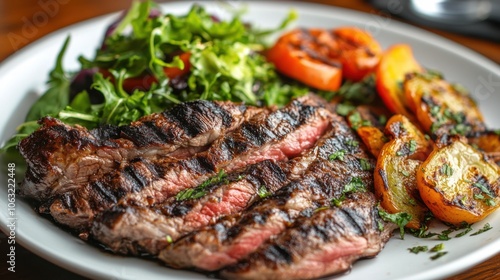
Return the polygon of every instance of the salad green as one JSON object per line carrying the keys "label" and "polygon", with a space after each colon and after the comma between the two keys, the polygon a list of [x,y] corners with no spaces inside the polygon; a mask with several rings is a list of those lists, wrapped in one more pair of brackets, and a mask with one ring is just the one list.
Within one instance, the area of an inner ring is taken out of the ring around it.
{"label": "salad green", "polygon": [[[77,124],[91,129],[103,124],[125,125],[145,115],[164,110],[178,103],[197,99],[216,100],[227,100],[260,106],[281,106],[287,104],[291,99],[308,93],[312,90],[301,83],[284,78],[277,73],[273,64],[267,61],[263,53],[267,49],[266,40],[270,35],[287,27],[298,15],[293,9],[278,27],[271,29],[258,29],[242,20],[243,11],[231,11],[232,19],[222,20],[207,12],[203,7],[195,5],[184,15],[161,14],[155,4],[150,1],[133,3],[130,9],[114,24],[109,27],[101,48],[97,50],[94,58],[79,57],[81,72],[70,72],[63,68],[63,59],[71,38],[66,39],[57,57],[54,69],[50,72],[47,91],[33,104],[23,124],[19,126],[17,132],[0,150],[14,156],[18,155],[16,144],[38,128],[38,119],[47,116],[55,117],[71,125]],[[350,101],[371,100],[365,96],[374,92],[373,78],[359,83],[347,83],[337,92],[316,92],[328,99],[340,94]],[[91,73],[90,82],[77,92],[71,92],[81,73]],[[132,90],[124,86],[128,79],[144,79],[152,80],[145,88],[137,87]],[[181,71],[186,67],[190,67],[187,73],[170,79],[164,69],[175,68]],[[189,60],[180,59],[183,54],[189,54]]]}

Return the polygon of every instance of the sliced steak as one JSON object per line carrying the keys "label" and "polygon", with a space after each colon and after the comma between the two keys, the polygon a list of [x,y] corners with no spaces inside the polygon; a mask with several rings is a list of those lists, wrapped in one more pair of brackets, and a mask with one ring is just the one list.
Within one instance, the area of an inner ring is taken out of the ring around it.
{"label": "sliced steak", "polygon": [[195,101],[181,104],[167,111],[146,116],[128,126],[119,127],[108,125],[91,130],[79,126],[71,127],[54,118],[47,117],[40,120],[41,127],[35,132],[22,141],[19,146],[20,151],[28,163],[28,167],[25,178],[20,189],[22,194],[38,200],[44,200],[55,194],[64,193],[119,167],[123,164],[137,157],[148,159],[167,157],[184,158],[203,149],[224,133],[237,127],[244,121],[256,114],[268,110],[259,108],[249,107],[229,102]]}
{"label": "sliced steak", "polygon": [[284,162],[274,162],[270,160],[266,160],[259,163],[252,165],[240,172],[235,172],[226,176],[219,175],[208,181],[219,181],[214,184],[203,184],[195,189],[189,189],[175,197],[168,199],[163,203],[152,207],[145,207],[118,205],[99,214],[94,221],[91,233],[94,239],[105,245],[114,252],[137,254],[147,254],[155,255],[163,248],[180,237],[217,221],[219,217],[243,211],[252,203],[259,198],[259,194],[274,192],[288,182]]}
{"label": "sliced steak", "polygon": [[[373,176],[372,171],[362,167],[361,161],[365,160],[365,164],[373,165],[374,163],[359,145],[353,145],[356,137],[343,121],[333,123],[332,134],[311,150],[308,159],[315,159],[303,177],[280,189],[275,195],[257,203],[240,216],[229,217],[213,226],[190,235],[167,247],[159,254],[159,258],[171,267],[180,268],[187,268],[194,267],[204,270],[213,271],[234,263],[256,250],[265,241],[283,231],[298,217],[310,215],[313,210],[326,205],[330,205],[332,198],[341,198],[346,185],[353,184],[352,180],[369,190],[373,188]],[[329,156],[341,150],[347,151],[341,160],[329,160]]]}
{"label": "sliced steak", "polygon": [[331,275],[342,272],[348,269],[354,261],[366,257],[373,257],[379,253],[389,238],[394,226],[387,226],[381,231],[378,226],[383,223],[378,214],[377,203],[373,194],[369,192],[358,192],[347,195],[341,206],[318,210],[310,217],[302,217],[297,220],[292,227],[288,229],[273,240],[265,244],[245,259],[221,271],[221,277],[228,279],[312,279]]}
{"label": "sliced steak", "polygon": [[269,114],[261,113],[246,121],[239,127],[216,140],[209,149],[190,158],[178,160],[166,159],[154,162],[144,159],[139,159],[100,180],[93,181],[84,187],[68,194],[64,194],[60,199],[56,199],[50,207],[50,213],[60,223],[82,230],[89,226],[95,214],[108,209],[119,202],[131,205],[150,205],[160,203],[187,188],[195,187],[222,170],[230,172],[267,159],[278,161],[294,157],[313,145],[329,126],[332,119],[332,114],[324,108],[324,101],[312,96],[306,96],[295,100],[283,108]]}
{"label": "sliced steak", "polygon": [[[146,252],[153,255],[170,243],[175,241],[182,236],[210,224],[227,215],[239,213],[261,197],[270,195],[290,181],[289,178],[301,176],[307,168],[312,158],[317,158],[319,148],[311,148],[290,162],[276,162],[266,160],[251,166],[242,171],[236,172],[223,179],[224,184],[216,184],[209,187],[204,184],[194,189],[187,189],[158,205],[151,208],[119,205],[99,214],[93,222],[92,236],[112,250],[116,252],[137,254]],[[316,147],[328,146],[333,147],[329,141],[336,129],[330,128],[318,141]],[[141,232],[130,231],[129,228],[140,228]],[[220,179],[219,175],[215,177]]]}

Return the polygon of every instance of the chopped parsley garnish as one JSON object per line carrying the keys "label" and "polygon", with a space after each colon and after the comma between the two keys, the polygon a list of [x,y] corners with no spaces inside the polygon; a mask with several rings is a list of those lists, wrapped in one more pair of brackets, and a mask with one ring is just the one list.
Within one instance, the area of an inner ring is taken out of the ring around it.
{"label": "chopped parsley garnish", "polygon": [[481,192],[482,193],[475,193],[473,196],[474,199],[483,201],[487,206],[496,206],[496,203],[494,199],[493,200],[494,195],[493,194],[487,186],[480,182],[477,182],[473,184],[473,186],[478,188]]}
{"label": "chopped parsley garnish", "polygon": [[430,249],[430,252],[438,252],[443,250],[444,249],[444,245],[445,244],[441,243],[434,246],[434,247]]}
{"label": "chopped parsley garnish", "polygon": [[[359,82],[345,81],[342,85],[337,91],[333,92],[335,96],[340,96],[343,100],[355,103],[361,103],[368,104],[372,103],[375,99],[377,95],[375,84],[375,75],[369,75]],[[331,100],[333,96],[329,94],[322,94],[326,100]]]}
{"label": "chopped parsley garnish", "polygon": [[417,254],[421,252],[426,252],[428,251],[428,247],[426,246],[414,246],[416,247],[408,248],[408,250],[412,253]]}
{"label": "chopped parsley garnish", "polygon": [[355,192],[360,191],[366,191],[366,189],[365,185],[360,177],[353,177],[350,182],[346,185],[344,187],[343,193]]}
{"label": "chopped parsley garnish", "polygon": [[227,176],[227,175],[224,170],[220,170],[218,174],[208,179],[198,186],[194,188],[192,188],[186,189],[181,191],[175,196],[177,201],[179,201],[191,199],[196,199],[202,197],[207,193],[206,188],[207,186],[219,183],[223,181]]}
{"label": "chopped parsley garnish", "polygon": [[346,155],[346,150],[341,150],[337,151],[329,156],[329,159],[332,160],[338,160],[336,159],[343,161],[344,159],[345,153]]}
{"label": "chopped parsley garnish", "polygon": [[373,167],[369,160],[365,159],[366,158],[363,158],[359,159],[360,164],[363,171],[368,171],[373,170]]}
{"label": "chopped parsley garnish", "polygon": [[382,232],[384,229],[384,225],[382,221],[378,220],[377,221],[377,226],[379,231]]}
{"label": "chopped parsley garnish", "polygon": [[173,239],[172,238],[170,235],[166,235],[166,241],[169,243],[173,243]]}
{"label": "chopped parsley garnish", "polygon": [[455,235],[456,239],[457,238],[464,236],[468,233],[473,230],[472,226],[470,224],[464,223],[463,224],[460,229],[464,229],[465,230]]}
{"label": "chopped parsley garnish", "polygon": [[483,183],[477,182],[473,184],[473,186],[478,188],[485,194],[491,197],[494,197],[491,192]]}
{"label": "chopped parsley garnish", "polygon": [[368,120],[363,120],[360,114],[358,111],[354,112],[348,116],[348,119],[351,125],[352,129],[357,130],[359,127],[364,126],[370,126],[373,124]]}
{"label": "chopped parsley garnish", "polygon": [[483,194],[481,193],[477,194],[474,194],[473,197],[474,199],[479,200],[484,200],[485,198]]}
{"label": "chopped parsley garnish", "polygon": [[359,146],[359,142],[355,140],[351,139],[350,139],[346,141],[345,144],[351,147],[357,147]]}
{"label": "chopped parsley garnish", "polygon": [[483,227],[482,229],[478,230],[478,231],[471,234],[470,236],[473,236],[478,235],[487,231],[493,228],[491,226],[489,223],[486,223]]}
{"label": "chopped parsley garnish", "polygon": [[404,239],[404,232],[405,234],[404,228],[412,218],[410,214],[403,212],[392,214],[390,214],[385,211],[379,207],[379,214],[380,216],[384,221],[391,222],[399,226],[401,239]]}
{"label": "chopped parsley garnish", "polygon": [[448,176],[448,177],[452,175],[453,174],[453,170],[449,164],[445,163],[441,168],[441,174]]}
{"label": "chopped parsley garnish", "polygon": [[416,140],[413,139],[406,143],[405,143],[403,147],[398,151],[397,151],[396,155],[401,156],[409,155],[414,153],[415,152],[417,148],[417,144]]}
{"label": "chopped parsley garnish", "polygon": [[439,114],[441,110],[441,107],[436,105],[432,105],[434,106],[431,106],[430,111],[431,115],[435,117],[437,117]]}
{"label": "chopped parsley garnish", "polygon": [[447,252],[439,252],[434,255],[430,257],[431,260],[435,260],[447,254]]}
{"label": "chopped parsley garnish", "polygon": [[409,145],[409,149],[410,153],[414,153],[415,152],[417,147],[417,143],[416,140],[412,139],[411,141],[410,139]]}
{"label": "chopped parsley garnish", "polygon": [[266,187],[267,186],[261,185],[263,186],[259,187],[258,192],[259,197],[262,198],[262,199],[267,197],[271,195],[271,192],[268,191]]}
{"label": "chopped parsley garnish", "polygon": [[362,191],[362,192],[366,191],[366,187],[362,180],[358,177],[353,177],[349,183],[345,185],[339,198],[333,198],[331,202],[331,203],[336,206],[340,206],[340,205],[345,199],[346,194],[356,192]]}
{"label": "chopped parsley garnish", "polygon": [[180,191],[176,196],[176,200],[179,201],[192,199],[196,199],[202,197],[206,194],[206,190],[205,190],[202,188],[196,187],[198,188],[191,188]]}
{"label": "chopped parsley garnish", "polygon": [[455,135],[465,135],[470,129],[470,127],[462,123],[458,123],[450,130],[450,134]]}
{"label": "chopped parsley garnish", "polygon": [[486,202],[484,203],[488,206],[493,207],[491,206],[496,206],[496,202],[492,199],[487,199],[483,201]]}
{"label": "chopped parsley garnish", "polygon": [[454,230],[453,228],[449,228],[449,229],[443,231],[437,236],[439,240],[450,240],[451,238],[450,236],[449,238],[449,234],[453,232]]}
{"label": "chopped parsley garnish", "polygon": [[411,197],[408,201],[409,204],[413,206],[416,206],[417,204],[416,200],[412,198]]}

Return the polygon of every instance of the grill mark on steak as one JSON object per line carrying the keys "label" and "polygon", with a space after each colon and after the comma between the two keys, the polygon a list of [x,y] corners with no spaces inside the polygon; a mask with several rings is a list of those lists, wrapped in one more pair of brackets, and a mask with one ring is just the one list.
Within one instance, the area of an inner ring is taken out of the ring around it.
{"label": "grill mark on steak", "polygon": [[[331,198],[339,198],[345,185],[354,177],[360,178],[368,189],[372,189],[373,181],[373,175],[371,171],[363,171],[359,160],[363,158],[373,162],[360,146],[355,147],[345,144],[352,140],[357,139],[345,122],[338,120],[333,125],[332,133],[320,140],[316,147],[310,150],[307,156],[302,156],[302,161],[307,163],[314,159],[305,175],[301,178],[280,189],[275,195],[254,205],[240,216],[224,220],[213,226],[187,236],[160,252],[159,258],[168,265],[177,268],[195,267],[204,270],[213,271],[234,263],[257,249],[263,242],[282,231],[297,218],[301,216],[310,216],[313,209],[330,204]],[[332,161],[328,160],[329,155],[343,149],[349,150],[343,161]]]}
{"label": "grill mark on steak", "polygon": [[273,240],[266,243],[248,257],[236,264],[221,270],[221,277],[229,279],[308,279],[322,277],[342,272],[348,269],[354,261],[364,257],[373,257],[381,250],[387,241],[388,231],[392,231],[394,227],[385,227],[383,232],[379,232],[378,225],[381,220],[378,216],[377,204],[374,195],[369,192],[360,192],[347,195],[347,199],[338,207],[334,207],[318,211],[311,217],[305,217],[297,219],[293,226],[278,236]]}
{"label": "grill mark on steak", "polygon": [[[206,194],[196,199],[189,199],[178,201],[176,197],[169,198],[163,203],[150,208],[146,207],[119,205],[115,206],[110,209],[99,214],[94,221],[91,232],[93,237],[113,251],[125,254],[130,253],[136,255],[146,253],[153,255],[173,241],[184,235],[213,223],[219,218],[226,215],[240,212],[259,199],[259,189],[264,186],[270,192],[274,192],[288,182],[286,172],[282,167],[287,165],[282,162],[276,163],[270,160],[266,160],[249,167],[240,172],[236,172],[223,179],[221,183],[205,186],[204,190]],[[130,231],[131,228],[138,228],[142,229],[140,233]],[[170,236],[168,241],[165,237]]]}
{"label": "grill mark on steak", "polygon": [[[140,191],[134,193],[133,189],[138,189],[123,174],[123,168],[115,172],[102,183],[115,194],[119,194],[116,200],[127,204],[148,205],[159,203],[185,189],[196,186],[223,169],[230,172],[267,159],[279,161],[296,156],[306,149],[312,146],[330,124],[332,114],[324,108],[325,102],[317,97],[306,96],[295,100],[283,108],[269,114],[261,113],[246,121],[237,129],[228,133],[214,142],[209,149],[190,158],[178,160],[166,159],[159,161],[152,162],[145,159],[134,163],[132,167],[138,169],[147,180],[147,184],[140,186]],[[50,212],[56,221],[76,229],[85,230],[90,224],[95,214],[111,207],[115,204],[114,200],[104,199],[96,195],[91,183],[76,191],[69,194],[77,199],[88,199],[89,203],[79,203],[83,208],[78,209],[77,213],[66,208],[59,198],[50,206]],[[261,145],[256,144],[254,140],[246,139],[250,127],[255,131]],[[152,175],[151,169],[157,169],[156,171],[161,177]],[[89,218],[87,220],[72,218],[76,216]]]}
{"label": "grill mark on steak", "polygon": [[19,149],[28,164],[26,175],[20,189],[22,194],[38,200],[43,201],[54,195],[70,191],[117,168],[122,164],[137,157],[154,159],[169,156],[169,157],[184,158],[202,150],[222,134],[237,127],[244,121],[259,113],[268,111],[268,109],[251,107],[227,102],[195,101],[181,104],[166,112],[149,115],[142,118],[128,126],[120,127],[109,125],[94,129],[90,131],[80,126],[71,127],[54,118],[46,117],[40,120],[41,127],[25,139],[20,142]]}

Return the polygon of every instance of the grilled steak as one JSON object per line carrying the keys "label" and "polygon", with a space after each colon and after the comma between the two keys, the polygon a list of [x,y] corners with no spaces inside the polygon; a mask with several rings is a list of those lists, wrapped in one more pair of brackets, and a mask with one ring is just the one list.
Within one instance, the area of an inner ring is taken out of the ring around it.
{"label": "grilled steak", "polygon": [[265,161],[252,165],[242,171],[230,174],[226,177],[221,174],[208,181],[220,181],[211,185],[203,184],[195,189],[190,189],[151,208],[145,207],[119,205],[101,213],[95,219],[92,229],[92,236],[107,247],[116,252],[138,254],[146,253],[156,255],[160,249],[182,236],[214,222],[220,217],[230,214],[239,212],[245,209],[263,193],[272,192],[278,189],[288,181],[285,171],[282,166],[283,162],[276,163],[270,160]]}
{"label": "grilled steak", "polygon": [[21,188],[22,194],[40,200],[44,200],[53,195],[66,192],[95,178],[99,178],[104,174],[137,157],[149,159],[153,158],[170,157],[183,158],[199,151],[212,142],[222,134],[233,129],[257,113],[268,110],[259,108],[249,107],[228,102],[195,101],[181,104],[165,112],[146,116],[128,126],[119,127],[107,125],[90,131],[80,126],[71,127],[54,118],[48,117],[44,118],[40,121],[41,127],[35,132],[21,142],[19,148],[21,153],[27,161],[28,165],[26,176]]}
{"label": "grilled steak", "polygon": [[339,206],[326,209],[319,209],[310,217],[302,217],[296,220],[293,226],[281,234],[275,239],[267,243],[242,261],[221,271],[221,277],[228,279],[309,279],[327,276],[347,270],[355,260],[365,257],[372,257],[378,254],[390,236],[390,232],[395,228],[391,225],[387,225],[381,232],[378,225],[383,222],[379,219],[377,204],[373,194],[368,192],[358,192],[347,195],[346,199]]}
{"label": "grilled steak", "polygon": [[29,163],[26,178],[21,187],[21,194],[39,200],[39,211],[50,213],[56,221],[91,237],[114,252],[157,257],[171,267],[216,271],[225,279],[307,279],[327,276],[347,270],[355,260],[378,254],[396,226],[384,223],[378,215],[378,207],[372,192],[374,162],[344,119],[333,113],[335,107],[313,94],[296,99],[281,109],[248,107],[227,102],[196,101],[182,104],[166,112],[146,116],[128,126],[105,126],[91,130],[68,126],[53,118],[47,117],[40,120],[41,128],[20,143],[20,151]]}
{"label": "grilled steak", "polygon": [[[365,188],[372,189],[373,176],[371,171],[364,169],[360,162],[364,159],[369,165],[373,163],[359,145],[353,145],[356,137],[344,122],[338,121],[333,124],[332,133],[321,140],[308,156],[302,157],[302,161],[314,160],[305,175],[281,189],[273,196],[254,205],[239,217],[230,217],[211,227],[192,234],[167,247],[160,253],[159,257],[170,266],[178,268],[195,267],[199,269],[213,271],[234,263],[254,251],[264,242],[271,237],[280,233],[297,218],[304,215],[309,215],[314,209],[330,204],[332,199],[341,197],[346,185],[353,184],[353,180]],[[329,160],[330,155],[342,150],[346,152],[342,160]]]}
{"label": "grilled steak", "polygon": [[[318,150],[325,145],[333,147],[330,140],[336,129],[331,128],[322,136],[317,145],[292,161],[275,163],[268,160],[252,165],[244,171],[235,172],[224,179],[225,184],[217,184],[210,187],[206,186],[202,188],[188,189],[152,208],[133,206],[117,206],[99,214],[93,224],[92,231],[93,237],[114,251],[136,254],[144,252],[155,254],[169,243],[176,241],[179,237],[213,223],[225,215],[236,214],[245,209],[261,196],[266,196],[273,193],[287,183],[290,178],[301,176],[312,160],[318,156]],[[141,228],[141,233],[131,232],[129,228]],[[190,196],[196,199],[178,200]],[[332,121],[335,125],[338,120]],[[168,235],[168,241],[164,237]]]}
{"label": "grilled steak", "polygon": [[306,149],[312,146],[324,132],[330,123],[332,115],[329,111],[323,108],[325,102],[316,97],[306,96],[291,102],[288,106],[268,114],[263,112],[242,123],[238,128],[220,137],[206,150],[192,157],[178,160],[169,158],[156,161],[144,159],[138,159],[120,169],[73,192],[63,195],[50,206],[50,213],[59,222],[84,231],[90,224],[95,214],[108,209],[119,202],[132,205],[150,205],[159,203],[185,189],[197,186],[224,169],[227,173],[267,159],[284,160],[296,156]]}

